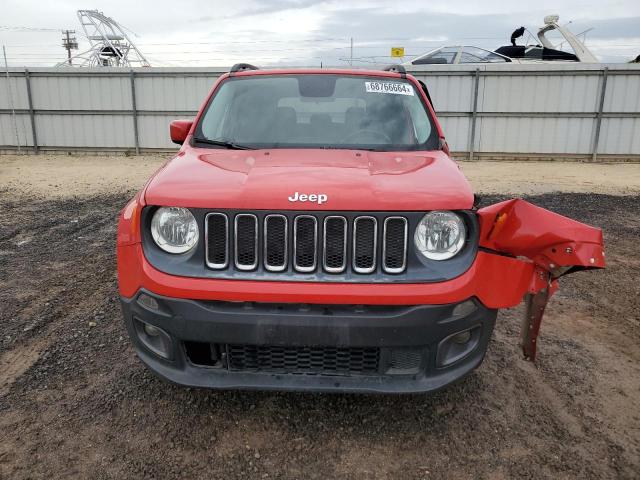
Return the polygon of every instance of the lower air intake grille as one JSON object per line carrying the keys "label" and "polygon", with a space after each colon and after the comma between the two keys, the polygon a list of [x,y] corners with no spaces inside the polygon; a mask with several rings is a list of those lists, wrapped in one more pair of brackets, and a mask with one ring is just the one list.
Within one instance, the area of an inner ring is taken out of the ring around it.
{"label": "lower air intake grille", "polygon": [[227,352],[227,361],[229,370],[238,371],[268,372],[288,374],[358,375],[379,375],[379,349],[374,347],[360,348],[315,347],[305,346],[299,347],[231,344],[226,346]]}

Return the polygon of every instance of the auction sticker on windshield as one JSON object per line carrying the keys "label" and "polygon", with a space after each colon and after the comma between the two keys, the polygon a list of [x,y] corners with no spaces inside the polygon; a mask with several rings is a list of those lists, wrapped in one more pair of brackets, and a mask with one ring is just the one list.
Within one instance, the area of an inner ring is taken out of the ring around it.
{"label": "auction sticker on windshield", "polygon": [[366,92],[371,93],[381,93],[390,94],[407,95],[414,96],[414,91],[412,86],[408,84],[404,83],[380,82],[370,81],[366,81],[365,86]]}

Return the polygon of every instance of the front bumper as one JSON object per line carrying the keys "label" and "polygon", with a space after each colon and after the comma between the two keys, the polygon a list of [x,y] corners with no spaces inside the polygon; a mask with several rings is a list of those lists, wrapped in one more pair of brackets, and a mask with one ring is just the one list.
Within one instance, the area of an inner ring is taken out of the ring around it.
{"label": "front bumper", "polygon": [[[210,301],[192,300],[162,296],[143,290],[131,298],[121,297],[125,322],[137,353],[146,365],[160,377],[182,385],[224,389],[243,389],[401,393],[433,391],[452,383],[479,366],[483,359],[494,326],[497,310],[487,308],[475,299],[457,304],[405,306],[321,305]],[[162,329],[169,337],[166,360],[147,347],[140,326],[146,324]],[[467,343],[456,343],[452,340],[455,335],[469,330]],[[203,359],[202,351],[210,352],[210,358]],[[139,300],[141,295],[148,295],[146,301]]]}

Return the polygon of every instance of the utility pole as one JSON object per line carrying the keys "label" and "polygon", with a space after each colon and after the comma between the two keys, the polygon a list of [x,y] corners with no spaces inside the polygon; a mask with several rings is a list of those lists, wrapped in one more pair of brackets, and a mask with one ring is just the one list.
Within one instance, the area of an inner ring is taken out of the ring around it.
{"label": "utility pole", "polygon": [[71,67],[72,64],[71,55],[71,49],[78,50],[78,44],[75,36],[72,36],[72,34],[75,34],[75,30],[63,30],[62,33],[63,34],[62,41],[62,45],[67,51],[68,59],[68,63]]}

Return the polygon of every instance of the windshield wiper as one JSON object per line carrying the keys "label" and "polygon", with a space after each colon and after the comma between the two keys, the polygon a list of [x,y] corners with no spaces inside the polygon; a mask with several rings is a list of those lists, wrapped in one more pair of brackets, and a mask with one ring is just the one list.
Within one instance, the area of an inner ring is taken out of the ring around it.
{"label": "windshield wiper", "polygon": [[198,137],[194,137],[194,141],[197,143],[202,143],[202,144],[218,146],[230,149],[243,150],[253,150],[254,148],[247,146],[237,144],[233,142],[222,140],[213,140],[206,138]]}

